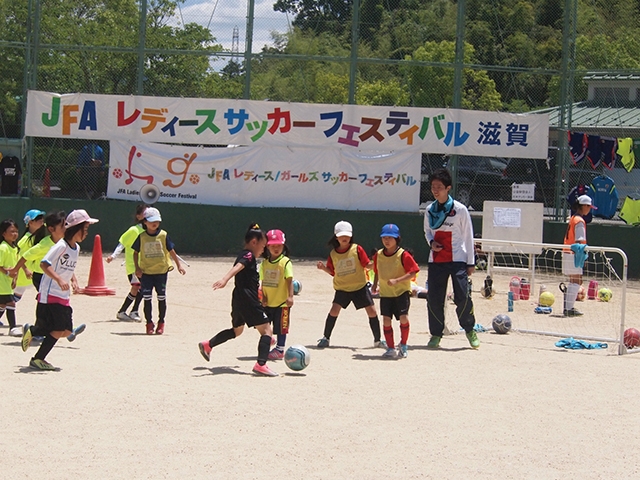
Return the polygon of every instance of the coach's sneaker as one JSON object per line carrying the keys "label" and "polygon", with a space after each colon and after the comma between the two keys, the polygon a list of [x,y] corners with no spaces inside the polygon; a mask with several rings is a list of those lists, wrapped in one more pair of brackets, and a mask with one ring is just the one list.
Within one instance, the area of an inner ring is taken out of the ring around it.
{"label": "coach's sneaker", "polygon": [[318,348],[326,348],[330,346],[330,340],[327,338],[323,336],[318,342],[317,345]]}
{"label": "coach's sneaker", "polygon": [[566,309],[563,311],[563,315],[566,317],[574,317],[581,316],[584,314],[583,313],[574,308],[570,308],[572,309]]}
{"label": "coach's sneaker", "polygon": [[146,331],[147,335],[153,335],[154,333],[155,328],[155,324],[152,322],[147,322],[146,325]]}
{"label": "coach's sneaker", "polygon": [[206,361],[210,361],[210,354],[212,350],[212,349],[209,344],[208,340],[204,341],[203,341],[198,344],[201,355],[205,358]]}
{"label": "coach's sneaker", "polygon": [[284,352],[275,348],[269,352],[268,356],[268,360],[280,360],[284,358]]}
{"label": "coach's sneaker", "polygon": [[377,340],[379,341],[374,341],[374,348],[381,348],[388,349],[388,346],[386,340]]}
{"label": "coach's sneaker", "polygon": [[24,352],[26,352],[30,345],[33,339],[29,324],[25,324],[24,326],[24,330],[21,343],[23,353]]}
{"label": "coach's sneaker", "polygon": [[131,321],[133,320],[126,312],[122,311],[116,314],[116,319],[122,321]]}
{"label": "coach's sneaker", "polygon": [[400,344],[398,348],[398,356],[402,358],[407,358],[408,356],[408,346],[405,344]]}
{"label": "coach's sneaker", "polygon": [[383,355],[381,355],[385,358],[395,359],[398,357],[398,353],[395,348],[387,348],[387,349]]}
{"label": "coach's sneaker", "polygon": [[137,322],[141,322],[142,319],[137,311],[133,311],[127,315],[133,321]]}
{"label": "coach's sneaker", "polygon": [[56,370],[56,367],[55,367],[46,361],[44,360],[32,358],[30,361],[29,366],[34,369],[46,371],[52,371]]}
{"label": "coach's sneaker", "polygon": [[165,322],[158,322],[158,324],[155,333],[158,335],[162,335],[164,332]]}
{"label": "coach's sneaker", "polygon": [[466,336],[469,342],[470,346],[474,349],[478,349],[480,345],[480,343],[476,333],[474,329],[470,332],[466,333]]}
{"label": "coach's sneaker", "polygon": [[69,342],[73,342],[79,334],[80,334],[86,329],[86,325],[85,324],[81,324],[72,331],[72,332],[67,338]]}
{"label": "coach's sneaker", "polygon": [[278,373],[270,369],[268,365],[267,364],[263,365],[256,363],[253,368],[253,372],[261,375],[274,377],[279,375]]}
{"label": "coach's sneaker", "polygon": [[427,345],[427,348],[431,349],[435,349],[439,348],[442,337],[432,335]]}

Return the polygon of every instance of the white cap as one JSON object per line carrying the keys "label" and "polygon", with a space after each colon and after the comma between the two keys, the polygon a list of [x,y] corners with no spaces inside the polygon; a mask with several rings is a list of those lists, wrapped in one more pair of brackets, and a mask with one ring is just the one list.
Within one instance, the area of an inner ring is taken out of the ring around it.
{"label": "white cap", "polygon": [[67,228],[75,226],[85,222],[92,224],[96,223],[100,220],[93,218],[92,219],[84,209],[79,209],[71,211],[66,218],[65,224],[65,228]]}
{"label": "white cap", "polygon": [[150,222],[162,221],[161,215],[158,209],[154,207],[149,207],[145,210],[144,215],[144,219]]}
{"label": "white cap", "polygon": [[580,205],[588,205],[593,207],[591,208],[595,208],[592,204],[592,198],[587,195],[582,195],[577,198],[577,203]]}
{"label": "white cap", "polygon": [[345,221],[341,221],[337,223],[336,224],[334,228],[334,233],[336,237],[345,236],[352,237],[352,234],[353,230],[352,226],[349,222]]}

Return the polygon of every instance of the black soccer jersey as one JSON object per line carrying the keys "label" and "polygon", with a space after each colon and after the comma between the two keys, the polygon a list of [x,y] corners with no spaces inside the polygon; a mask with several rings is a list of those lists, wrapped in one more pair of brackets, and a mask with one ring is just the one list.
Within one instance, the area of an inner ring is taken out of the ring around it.
{"label": "black soccer jersey", "polygon": [[19,159],[14,156],[8,156],[3,158],[0,162],[1,191],[2,195],[10,195],[18,193],[19,182],[19,178],[22,173]]}

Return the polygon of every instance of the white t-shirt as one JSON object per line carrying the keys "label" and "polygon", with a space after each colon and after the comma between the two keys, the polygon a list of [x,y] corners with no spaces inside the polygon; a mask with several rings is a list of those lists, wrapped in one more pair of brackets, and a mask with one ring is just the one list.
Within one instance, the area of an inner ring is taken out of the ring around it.
{"label": "white t-shirt", "polygon": [[[42,261],[47,263],[52,267],[53,271],[68,283],[70,283],[72,277],[73,277],[79,254],[80,248],[78,244],[72,249],[63,237],[54,245],[45,256]],[[62,290],[56,281],[44,273],[41,283],[39,294],[39,303],[57,303],[65,305],[69,305],[69,301],[71,290]]]}

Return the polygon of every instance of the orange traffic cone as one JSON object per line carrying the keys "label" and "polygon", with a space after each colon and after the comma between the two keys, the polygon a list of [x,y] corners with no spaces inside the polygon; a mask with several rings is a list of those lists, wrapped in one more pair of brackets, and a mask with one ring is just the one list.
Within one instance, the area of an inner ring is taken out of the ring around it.
{"label": "orange traffic cone", "polygon": [[88,285],[84,289],[80,289],[78,293],[94,296],[100,296],[115,295],[115,289],[108,288],[106,285],[104,273],[102,254],[101,238],[99,235],[95,235]]}
{"label": "orange traffic cone", "polygon": [[51,196],[50,183],[50,171],[48,167],[45,171],[43,183],[43,187],[42,192],[44,197],[49,197]]}

